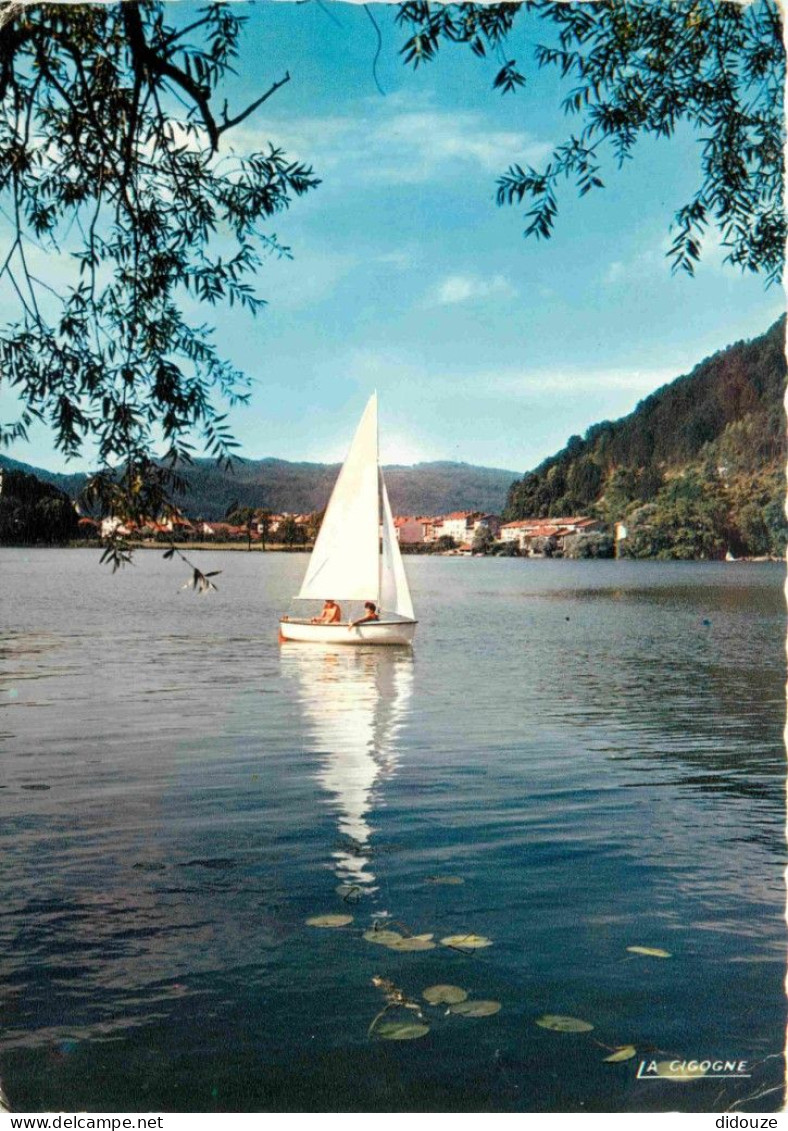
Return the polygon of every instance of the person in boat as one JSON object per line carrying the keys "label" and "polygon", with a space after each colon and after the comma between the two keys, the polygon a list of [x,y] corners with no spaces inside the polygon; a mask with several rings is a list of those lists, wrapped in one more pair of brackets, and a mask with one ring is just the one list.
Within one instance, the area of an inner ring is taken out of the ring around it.
{"label": "person in boat", "polygon": [[356,620],[349,623],[349,629],[361,624],[372,621],[376,621],[380,620],[375,603],[368,601],[364,604],[365,612],[364,616]]}
{"label": "person in boat", "polygon": [[341,608],[335,601],[328,599],[324,602],[324,606],[320,616],[311,619],[311,623],[318,624],[338,624],[341,620]]}

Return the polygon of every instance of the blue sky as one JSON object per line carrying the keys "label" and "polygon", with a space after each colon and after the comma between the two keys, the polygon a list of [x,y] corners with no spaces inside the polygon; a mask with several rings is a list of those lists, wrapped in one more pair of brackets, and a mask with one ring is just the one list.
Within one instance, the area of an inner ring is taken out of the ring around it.
{"label": "blue sky", "polygon": [[[330,461],[341,459],[370,391],[380,395],[383,457],[388,462],[452,459],[525,471],[596,421],[624,416],[644,396],[725,345],[764,331],[784,308],[782,292],[725,265],[713,233],[695,278],[672,276],[666,256],[671,215],[697,188],[700,149],[687,131],[669,141],[638,143],[633,160],[620,172],[610,160],[602,170],[606,188],[579,201],[570,183],[561,194],[557,234],[545,244],[522,238],[524,208],[495,206],[495,180],[511,162],[540,165],[575,126],[559,108],[565,88],[555,74],[535,70],[533,44],[551,34],[539,21],[522,22],[507,53],[528,70],[526,90],[503,97],[491,89],[498,62],[477,60],[467,49],[443,50],[436,62],[413,73],[397,54],[406,34],[394,25],[394,7],[372,7],[384,41],[376,71],[384,96],[372,77],[377,35],[366,10],[353,4],[275,2],[242,6],[249,16],[237,77],[229,86],[231,111],[289,72],[292,80],[226,139],[232,146],[261,148],[270,139],[313,166],[322,183],[270,227],[292,250],[293,260],[268,261],[259,274],[259,292],[270,303],[256,320],[240,312],[219,312],[214,317],[219,345],[255,382],[251,406],[230,413],[243,456]],[[52,470],[83,469],[91,460],[66,465],[42,429],[6,454]],[[195,4],[181,0],[178,17],[187,20]]]}

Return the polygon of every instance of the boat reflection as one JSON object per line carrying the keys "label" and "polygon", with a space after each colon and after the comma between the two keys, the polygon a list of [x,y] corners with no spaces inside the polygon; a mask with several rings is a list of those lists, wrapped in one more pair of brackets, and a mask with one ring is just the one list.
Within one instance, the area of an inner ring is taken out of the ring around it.
{"label": "boat reflection", "polygon": [[281,649],[281,673],[293,683],[293,701],[299,704],[314,753],[320,755],[321,765],[315,776],[321,787],[327,792],[336,811],[340,842],[332,853],[335,872],[343,883],[374,891],[375,876],[371,870],[372,810],[380,802],[379,785],[395,772],[398,760],[397,738],[409,711],[413,682],[413,654],[407,649],[306,645],[295,645]]}

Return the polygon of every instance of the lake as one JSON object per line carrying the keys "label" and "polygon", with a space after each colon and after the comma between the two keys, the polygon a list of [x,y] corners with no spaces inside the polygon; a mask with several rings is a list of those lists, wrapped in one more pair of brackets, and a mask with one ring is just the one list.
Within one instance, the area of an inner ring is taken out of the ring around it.
{"label": "lake", "polygon": [[[221,569],[217,592],[204,597],[179,589],[189,571],[148,551],[113,577],[95,551],[2,549],[0,553],[4,622],[0,661],[0,1078],[14,1110],[395,1112],[778,1111],[782,1105],[785,953],[784,567],[778,564],[548,561],[409,557],[406,562],[419,622],[414,650],[278,645],[276,623],[307,566],[303,554],[194,553],[200,569]],[[424,988],[459,986],[471,1001],[500,1002],[496,1013],[471,1016],[423,1000]],[[693,1059],[746,1064],[682,1081],[655,1075],[655,1065]],[[404,936],[432,935],[433,948],[397,950],[362,937],[376,925]],[[594,1027],[566,1033],[542,1026],[554,1014]],[[353,916],[346,926],[320,928],[305,921],[319,915]],[[430,1029],[413,1039],[393,1039],[404,1021]],[[473,935],[488,946],[442,945],[441,938]]]}

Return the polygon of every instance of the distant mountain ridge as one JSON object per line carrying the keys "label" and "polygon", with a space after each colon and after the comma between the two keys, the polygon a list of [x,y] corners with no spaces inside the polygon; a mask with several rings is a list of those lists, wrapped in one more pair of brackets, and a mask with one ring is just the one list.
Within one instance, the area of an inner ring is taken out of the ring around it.
{"label": "distant mountain ridge", "polygon": [[[212,460],[198,459],[185,472],[188,483],[188,490],[175,501],[187,515],[213,520],[222,518],[234,502],[241,506],[263,507],[273,512],[311,513],[325,508],[341,466],[278,459],[246,460],[238,458],[231,472],[220,469]],[[437,515],[462,510],[501,513],[508,490],[517,472],[450,461],[420,462],[413,466],[393,465],[383,468],[392,507],[396,514]],[[0,455],[0,467],[26,472],[58,487],[74,498],[78,496],[87,478],[84,474],[63,474],[46,471]]]}

